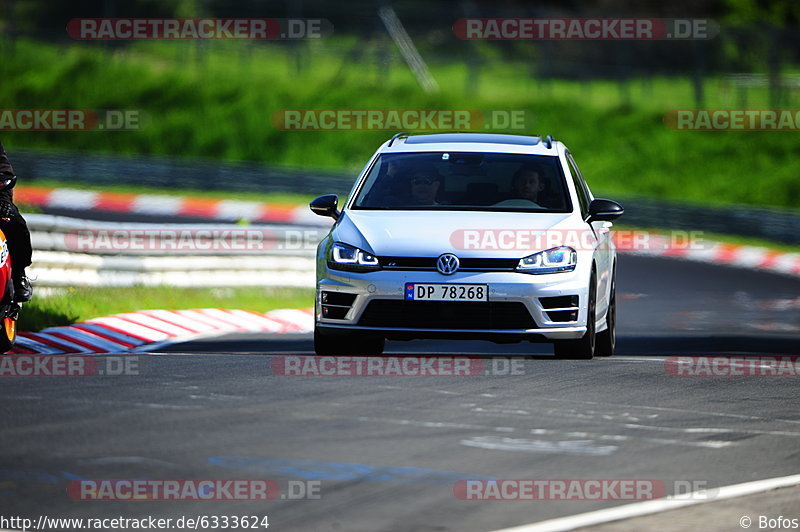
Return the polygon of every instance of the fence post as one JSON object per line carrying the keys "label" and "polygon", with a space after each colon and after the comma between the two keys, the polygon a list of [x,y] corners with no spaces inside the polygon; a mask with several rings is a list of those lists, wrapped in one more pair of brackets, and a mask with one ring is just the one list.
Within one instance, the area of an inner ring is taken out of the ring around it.
{"label": "fence post", "polygon": [[705,57],[706,49],[705,42],[701,40],[696,40],[693,42],[694,54],[694,61],[693,82],[695,105],[696,109],[702,109],[704,106],[704,84],[705,62]]}
{"label": "fence post", "polygon": [[770,26],[767,30],[767,61],[769,93],[769,104],[772,109],[776,109],[781,106],[782,96],[781,63],[781,29]]}

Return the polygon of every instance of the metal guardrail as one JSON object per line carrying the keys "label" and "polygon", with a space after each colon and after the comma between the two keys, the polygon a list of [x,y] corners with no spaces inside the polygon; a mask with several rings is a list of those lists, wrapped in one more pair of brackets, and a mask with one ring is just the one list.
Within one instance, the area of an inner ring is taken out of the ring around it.
{"label": "metal guardrail", "polygon": [[26,218],[35,250],[107,256],[123,254],[129,256],[199,257],[208,256],[250,256],[313,257],[317,243],[328,233],[328,228],[319,226],[277,225],[197,224],[164,224],[100,221],[42,214],[27,214]]}
{"label": "metal guardrail", "polygon": [[800,212],[786,209],[759,207],[743,205],[717,206],[673,202],[641,197],[611,197],[620,201],[626,209],[620,223],[659,229],[696,231],[760,238],[786,244],[800,244]]}
{"label": "metal guardrail", "polygon": [[[106,184],[133,183],[165,188],[232,191],[286,192],[321,194],[332,193],[344,195],[349,193],[355,176],[351,175],[266,166],[250,163],[228,163],[215,160],[193,160],[148,156],[129,156],[75,152],[58,153],[15,150],[12,160],[16,171],[27,183],[34,184],[37,178],[51,178],[75,183]],[[610,196],[624,204],[626,215],[620,220],[624,223],[661,229],[695,230],[761,238],[787,244],[800,244],[800,210],[760,207],[745,205],[715,206],[637,196]]]}
{"label": "metal guardrail", "polygon": [[25,180],[26,184],[35,184],[35,179],[54,179],[67,182],[100,185],[134,184],[159,188],[191,189],[209,191],[266,192],[288,192],[306,194],[313,191],[346,195],[351,189],[356,173],[351,174],[326,171],[319,172],[244,162],[226,162],[213,159],[188,159],[139,155],[133,156],[80,152],[58,152],[26,150],[15,150],[11,157],[15,172]]}
{"label": "metal guardrail", "polygon": [[[227,225],[215,226],[216,238],[207,225],[189,224],[139,224],[91,221],[37,214],[27,216],[34,249],[33,263],[28,272],[36,287],[164,285],[206,287],[251,286],[313,286],[315,279],[315,245],[327,231],[323,228],[284,226],[247,226]],[[236,242],[255,245],[229,248],[225,246]],[[212,243],[211,248],[196,247]]]}
{"label": "metal guardrail", "polygon": [[35,251],[33,264],[28,271],[35,287],[96,286],[147,286],[164,285],[186,287],[280,286],[314,287],[314,259],[299,257],[145,257],[126,256],[110,257],[62,252]]}

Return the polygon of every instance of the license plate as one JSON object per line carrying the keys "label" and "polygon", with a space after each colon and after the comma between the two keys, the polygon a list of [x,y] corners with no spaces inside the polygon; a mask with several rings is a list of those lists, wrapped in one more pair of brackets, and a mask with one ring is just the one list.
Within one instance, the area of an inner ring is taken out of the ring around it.
{"label": "license plate", "polygon": [[482,284],[440,284],[418,283],[406,283],[405,288],[405,299],[417,301],[488,301],[488,285]]}

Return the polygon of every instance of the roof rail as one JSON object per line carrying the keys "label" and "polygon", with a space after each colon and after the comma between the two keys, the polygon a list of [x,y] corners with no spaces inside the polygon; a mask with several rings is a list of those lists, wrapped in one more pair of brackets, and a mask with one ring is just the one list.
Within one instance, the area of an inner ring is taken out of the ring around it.
{"label": "roof rail", "polygon": [[543,142],[546,148],[550,149],[552,148],[552,144],[556,139],[551,136],[552,135],[548,135],[544,137]]}
{"label": "roof rail", "polygon": [[406,137],[410,136],[408,132],[400,132],[396,134],[389,140],[388,147],[392,146],[392,145],[395,140],[404,136]]}

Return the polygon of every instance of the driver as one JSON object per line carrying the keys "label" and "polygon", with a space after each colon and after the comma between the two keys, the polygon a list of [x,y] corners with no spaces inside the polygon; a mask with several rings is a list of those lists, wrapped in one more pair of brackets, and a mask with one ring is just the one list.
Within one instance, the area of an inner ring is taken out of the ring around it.
{"label": "driver", "polygon": [[438,205],[437,195],[441,185],[441,178],[435,172],[429,171],[417,171],[412,174],[410,182],[412,202],[417,205]]}

